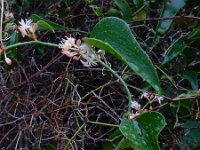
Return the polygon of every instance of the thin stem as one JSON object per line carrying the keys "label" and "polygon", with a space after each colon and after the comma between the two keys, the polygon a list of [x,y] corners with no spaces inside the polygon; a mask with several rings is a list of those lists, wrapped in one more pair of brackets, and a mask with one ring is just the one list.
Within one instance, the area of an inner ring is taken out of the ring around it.
{"label": "thin stem", "polygon": [[7,46],[7,50],[8,49],[20,46],[31,44],[38,44],[50,46],[57,47],[59,47],[59,45],[57,44],[46,42],[41,41],[37,40],[33,40],[35,41],[20,42],[12,45]]}
{"label": "thin stem", "polygon": [[99,125],[113,127],[119,127],[119,125],[111,124],[100,122],[92,121],[88,121],[88,123]]}
{"label": "thin stem", "polygon": [[2,34],[3,28],[2,24],[3,26],[3,20],[4,6],[4,0],[1,0],[1,18],[0,22],[1,20],[0,27],[0,40],[2,47],[3,45],[3,39]]}
{"label": "thin stem", "polygon": [[127,85],[123,79],[109,66],[103,62],[97,59],[95,60],[104,67],[108,69],[114,76],[118,78],[121,83],[124,87],[125,89],[126,94],[127,92],[129,103],[128,112],[130,113],[131,112],[131,108],[132,98],[131,94],[127,86]]}
{"label": "thin stem", "polygon": [[97,88],[89,92],[82,97],[82,99],[84,99],[88,96],[94,92],[99,90],[114,83],[116,83],[116,81],[112,81],[114,82],[109,82],[100,86]]}
{"label": "thin stem", "polygon": [[64,150],[67,150],[68,147],[71,142],[76,136],[85,125],[85,122],[75,133],[72,137],[67,143],[64,148]]}

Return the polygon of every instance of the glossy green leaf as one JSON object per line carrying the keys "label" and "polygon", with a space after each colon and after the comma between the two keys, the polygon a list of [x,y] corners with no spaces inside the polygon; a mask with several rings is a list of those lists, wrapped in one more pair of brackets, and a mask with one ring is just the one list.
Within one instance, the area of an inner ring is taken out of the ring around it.
{"label": "glossy green leaf", "polygon": [[163,61],[162,64],[163,65],[170,61],[183,52],[183,51],[186,47],[185,43],[183,42],[179,39],[177,40],[173,43],[172,43],[170,47],[168,48],[167,53],[165,56]]}
{"label": "glossy green leaf", "polygon": [[47,21],[40,20],[38,21],[37,22],[39,31],[40,30],[46,30],[53,31],[54,33],[54,31],[53,27],[46,22]]}
{"label": "glossy green leaf", "polygon": [[84,41],[90,43],[90,44],[102,49],[106,50],[107,52],[111,53],[119,59],[125,62],[131,69],[137,73],[153,87],[161,95],[162,91],[160,87],[160,83],[157,74],[153,65],[150,59],[143,49],[140,46],[131,32],[131,31],[128,25],[122,20],[118,18],[113,17],[109,17],[103,19],[96,25],[91,33],[91,38],[84,38]]}
{"label": "glossy green leaf", "polygon": [[122,13],[123,19],[126,21],[130,21],[132,18],[132,11],[127,2],[125,1],[127,0],[114,0],[115,4],[119,7]]}
{"label": "glossy green leaf", "polygon": [[193,90],[198,90],[199,88],[199,86],[197,77],[197,73],[192,71],[188,71],[188,72],[183,73],[182,77],[185,79],[187,79],[190,83]]}
{"label": "glossy green leaf", "polygon": [[[161,14],[160,18],[172,17],[176,15],[179,11],[181,8],[185,6],[186,0],[171,0],[170,2],[166,0],[165,0],[164,5],[164,7]],[[162,20],[164,21],[160,21],[157,27],[157,32],[161,34],[163,34],[168,30],[171,25],[173,20]]]}
{"label": "glossy green leaf", "polygon": [[63,26],[51,21],[44,19],[40,16],[35,14],[33,14],[29,17],[34,21],[32,22],[44,21],[43,24],[44,22],[50,26],[49,30],[51,28],[54,30],[63,30],[67,28]]}
{"label": "glossy green leaf", "polygon": [[142,114],[137,120],[131,120],[127,118],[124,118],[121,123],[119,128],[121,132],[125,137],[131,141],[133,146],[135,150],[159,150],[158,137],[159,134],[166,124],[165,119],[162,114],[161,114],[157,112],[150,112]]}

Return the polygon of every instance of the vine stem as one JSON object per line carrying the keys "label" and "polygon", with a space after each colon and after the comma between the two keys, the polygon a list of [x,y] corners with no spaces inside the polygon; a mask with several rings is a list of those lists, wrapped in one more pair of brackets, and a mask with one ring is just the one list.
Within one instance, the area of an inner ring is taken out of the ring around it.
{"label": "vine stem", "polygon": [[126,94],[127,92],[129,102],[128,107],[128,112],[131,113],[131,106],[132,100],[132,96],[125,81],[109,66],[100,60],[96,59],[96,61],[111,72],[114,76],[118,78],[121,83],[124,87],[125,89]]}
{"label": "vine stem", "polygon": [[103,126],[114,127],[119,127],[119,125],[112,124],[101,122],[91,121],[86,122],[89,123]]}
{"label": "vine stem", "polygon": [[8,49],[20,46],[31,44],[39,44],[49,46],[58,47],[59,49],[59,45],[57,44],[46,42],[41,41],[37,40],[33,40],[35,41],[20,42],[12,45],[7,46],[6,48]]}
{"label": "vine stem", "polygon": [[3,26],[3,22],[4,8],[4,0],[1,0],[1,11],[0,22],[1,20],[0,25],[0,42],[3,47],[3,39],[2,34],[3,28],[2,24]]}

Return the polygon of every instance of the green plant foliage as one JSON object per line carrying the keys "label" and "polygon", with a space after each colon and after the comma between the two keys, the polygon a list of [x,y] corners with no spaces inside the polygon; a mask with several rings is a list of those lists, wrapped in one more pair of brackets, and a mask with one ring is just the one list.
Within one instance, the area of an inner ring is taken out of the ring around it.
{"label": "green plant foliage", "polygon": [[199,148],[200,146],[200,122],[194,121],[192,120],[188,120],[184,125],[185,130],[185,134],[184,135],[182,148],[186,150],[187,149],[194,150]]}
{"label": "green plant foliage", "polygon": [[[8,40],[7,45],[10,45],[18,43],[19,39],[18,32],[13,32],[11,36],[10,37],[9,42]],[[16,47],[14,48],[9,49],[8,55],[12,55],[10,56],[17,59],[20,59],[22,57],[20,53],[18,51]]]}
{"label": "green plant foliage", "polygon": [[131,141],[133,146],[135,150],[159,150],[158,137],[159,134],[166,124],[165,119],[162,114],[161,114],[157,112],[147,112],[149,113],[145,113],[140,116],[139,116],[137,120],[131,120],[127,118],[124,118],[121,123],[119,128],[121,132],[125,137]]}
{"label": "green plant foliage", "polygon": [[115,4],[119,7],[122,13],[122,16],[125,21],[130,21],[132,18],[132,11],[127,2],[125,1],[127,0],[114,0]]}
{"label": "green plant foliage", "polygon": [[191,44],[196,41],[200,39],[200,26],[197,26],[197,28],[196,26],[188,36],[187,41],[188,44]]}
{"label": "green plant foliage", "polygon": [[198,80],[197,77],[197,73],[193,71],[189,71],[184,73],[183,73],[182,77],[185,79],[187,79],[191,85],[192,89],[197,91],[199,88]]}
{"label": "green plant foliage", "polygon": [[122,20],[118,18],[113,17],[109,17],[103,19],[96,25],[91,33],[91,38],[86,38],[83,40],[99,48],[106,50],[106,51],[111,53],[119,59],[125,62],[131,69],[137,73],[145,80],[154,87],[155,90],[161,95],[162,91],[160,87],[160,83],[157,74],[153,65],[150,59],[143,49],[140,46],[131,32],[131,31],[128,25]]}
{"label": "green plant foliage", "polygon": [[40,20],[38,21],[37,22],[38,26],[38,30],[47,30],[55,32],[52,26],[47,23],[46,21]]}
{"label": "green plant foliage", "polygon": [[103,18],[104,16],[102,8],[95,5],[90,5],[90,6],[95,14],[98,16]]}
{"label": "green plant foliage", "polygon": [[[165,0],[164,4],[164,8],[163,9],[160,17],[163,18],[169,17],[173,17],[178,13],[181,8],[185,6],[186,0],[171,0],[170,2],[166,0]],[[159,23],[157,27],[157,32],[161,34],[164,34],[169,28],[172,23],[172,20],[164,20],[160,22]]]}
{"label": "green plant foliage", "polygon": [[41,147],[38,145],[34,147],[33,150],[41,150]]}
{"label": "green plant foliage", "polygon": [[33,14],[29,17],[35,22],[39,22],[40,28],[39,29],[47,30],[51,30],[52,32],[52,28],[54,30],[63,30],[67,28],[63,26],[51,21],[43,19],[41,16],[34,14]]}
{"label": "green plant foliage", "polygon": [[114,8],[110,8],[107,13],[107,16],[112,17],[116,17],[121,18],[122,17],[120,11]]}
{"label": "green plant foliage", "polygon": [[168,47],[167,54],[165,56],[163,61],[162,64],[163,65],[175,58],[176,56],[183,52],[183,51],[186,47],[185,43],[182,41],[180,40],[182,39],[180,39],[176,40],[174,43],[173,42],[169,48]]}
{"label": "green plant foliage", "polygon": [[144,4],[144,0],[133,0],[133,2],[138,9],[142,7]]}
{"label": "green plant foliage", "polygon": [[131,141],[124,137],[119,129],[116,130],[109,136],[108,141],[111,141],[109,142],[105,142],[103,146],[103,150],[111,150],[116,149],[114,150],[121,149],[119,150],[128,149],[134,149],[133,145]]}

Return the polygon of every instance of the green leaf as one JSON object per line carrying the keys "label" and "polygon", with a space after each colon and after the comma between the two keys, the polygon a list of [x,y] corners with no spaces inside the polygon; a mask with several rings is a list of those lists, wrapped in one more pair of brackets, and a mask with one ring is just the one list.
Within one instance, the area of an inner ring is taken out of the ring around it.
{"label": "green leaf", "polygon": [[39,25],[38,29],[41,30],[47,30],[55,32],[52,26],[47,23],[47,22],[43,20],[39,20],[38,22],[37,20],[38,27]]}
{"label": "green leaf", "polygon": [[132,11],[127,2],[125,1],[127,0],[114,0],[115,4],[119,7],[122,13],[124,21],[125,20],[126,21],[130,21],[132,18]]}
{"label": "green leaf", "polygon": [[187,71],[189,72],[185,72],[182,76],[183,78],[188,80],[190,82],[192,89],[197,91],[199,88],[197,76],[197,73],[192,71]]}
{"label": "green leaf", "polygon": [[134,71],[138,74],[145,80],[160,94],[162,93],[162,89],[160,87],[160,83],[157,74],[153,65],[150,59],[143,49],[140,46],[131,32],[131,31],[128,25],[122,20],[118,18],[113,17],[109,17],[103,19],[96,25],[91,33],[91,38],[84,38],[84,41],[99,48],[103,49],[117,57],[119,59],[123,61]]}
{"label": "green leaf", "polygon": [[118,11],[118,10],[114,8],[110,8],[107,13],[107,16],[112,17],[116,17],[121,18],[122,17],[120,11]]}
{"label": "green leaf", "polygon": [[149,112],[143,114],[136,120],[131,120],[127,118],[124,118],[121,123],[119,128],[123,135],[132,142],[132,144],[135,150],[159,150],[158,137],[159,134],[166,124],[165,119],[162,114],[161,114],[157,112]]}
{"label": "green leaf", "polygon": [[142,7],[144,4],[144,0],[133,0],[133,2],[138,9]]}
{"label": "green leaf", "polygon": [[168,49],[167,52],[166,56],[165,56],[163,61],[162,64],[163,65],[170,61],[183,52],[183,51],[186,47],[185,43],[183,42],[179,39],[177,40],[173,43],[171,45]]}
{"label": "green leaf", "polygon": [[66,29],[66,27],[58,24],[54,22],[47,20],[43,19],[41,16],[34,14],[33,14],[29,17],[34,21],[32,22],[37,22],[41,20],[47,23],[48,23],[49,27],[50,25],[52,29],[53,27],[53,30],[62,30]]}
{"label": "green leaf", "polygon": [[196,26],[188,36],[187,41],[186,41],[189,45],[196,41],[200,39],[200,26],[197,26],[197,28]]}
{"label": "green leaf", "polygon": [[102,17],[103,19],[104,15],[101,7],[99,7],[96,5],[90,5],[90,6],[95,14],[99,17]]}
{"label": "green leaf", "polygon": [[103,146],[103,150],[111,150],[116,149],[114,150],[121,149],[119,150],[128,149],[134,149],[134,148],[131,141],[124,137],[119,129],[116,130],[109,136],[108,141],[105,142]]}
{"label": "green leaf", "polygon": [[[14,47],[8,50],[8,55],[12,55],[10,56],[17,59],[21,59],[22,57],[20,53],[18,51],[16,47]],[[13,32],[13,34],[11,35],[9,40],[6,45],[10,45],[18,43],[18,32]]]}
{"label": "green leaf", "polygon": [[[165,0],[164,5],[164,7],[161,14],[160,18],[174,17],[178,12],[181,8],[185,6],[186,0],[171,0],[170,2],[166,0]],[[162,20],[164,21],[160,21],[157,27],[157,32],[161,34],[163,34],[168,30],[171,25],[173,20]]]}
{"label": "green leaf", "polygon": [[182,144],[183,149],[197,150],[199,148],[200,144],[200,123],[196,121],[189,120],[184,124],[185,132],[183,140],[183,146]]}

